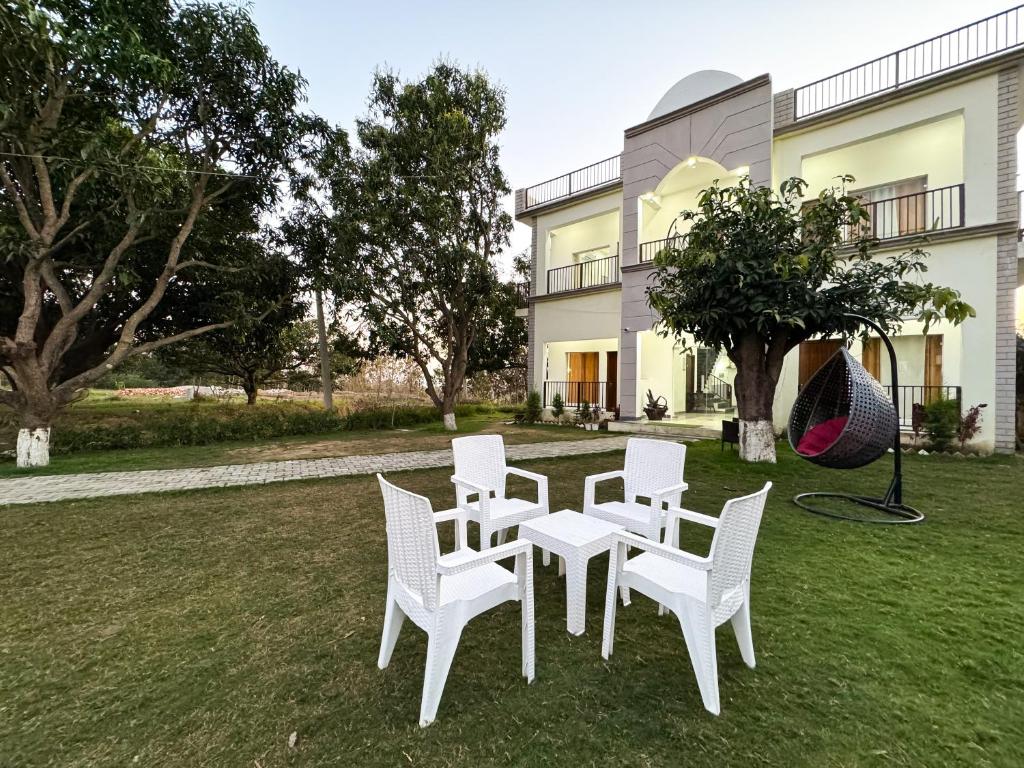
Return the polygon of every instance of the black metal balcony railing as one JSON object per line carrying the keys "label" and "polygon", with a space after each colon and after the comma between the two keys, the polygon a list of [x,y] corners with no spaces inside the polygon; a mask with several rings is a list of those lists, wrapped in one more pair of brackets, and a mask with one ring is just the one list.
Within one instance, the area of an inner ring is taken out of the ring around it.
{"label": "black metal balcony railing", "polygon": [[621,177],[620,166],[620,156],[617,155],[527,188],[525,194],[525,208],[528,209],[564,198],[617,181]]}
{"label": "black metal balcony railing", "polygon": [[639,248],[639,261],[640,263],[653,261],[656,255],[662,250],[669,247],[681,247],[685,239],[685,235],[676,235],[672,237],[640,243]]}
{"label": "black metal balcony railing", "polygon": [[577,408],[581,403],[587,402],[590,406],[597,405],[606,410],[613,410],[616,404],[616,387],[614,382],[596,381],[545,381],[543,387],[543,406],[549,408],[556,393],[561,395],[564,406],[569,409]]}
{"label": "black metal balcony railing", "polygon": [[705,379],[702,390],[720,400],[731,402],[732,398],[732,386],[723,379],[713,374],[708,374]]}
{"label": "black metal balcony railing", "polygon": [[[898,395],[900,415],[900,427],[912,428],[913,418],[913,407],[915,403],[925,405],[940,399],[955,400],[962,412],[962,388],[958,386],[936,385],[900,385]],[[890,384],[883,387],[887,393],[892,397],[892,388]]]}
{"label": "black metal balcony railing", "polygon": [[620,279],[619,272],[619,257],[617,253],[613,256],[551,269],[547,273],[547,293],[552,294],[617,283]]}
{"label": "black metal balcony railing", "polygon": [[1018,6],[1008,10],[969,24],[795,89],[794,98],[795,119],[799,120],[837,107],[912,83],[1003,52],[1024,44],[1024,6]]}
{"label": "black metal balcony railing", "polygon": [[876,201],[866,204],[871,219],[860,227],[847,227],[844,240],[849,243],[861,237],[875,238],[880,240],[963,227],[965,223],[965,184],[958,184]]}
{"label": "black metal balcony railing", "polygon": [[530,293],[530,282],[520,282],[515,284],[516,300],[516,306],[520,309],[528,308],[528,301]]}

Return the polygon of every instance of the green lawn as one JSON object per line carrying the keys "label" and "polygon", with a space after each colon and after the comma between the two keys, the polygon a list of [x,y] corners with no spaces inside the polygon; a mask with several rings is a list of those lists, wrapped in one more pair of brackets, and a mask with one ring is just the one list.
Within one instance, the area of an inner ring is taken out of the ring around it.
{"label": "green lawn", "polygon": [[[44,470],[26,470],[17,468],[13,458],[0,459],[0,478],[37,474],[58,474],[195,467],[294,459],[304,459],[404,451],[442,449],[448,447],[452,435],[445,431],[439,418],[437,422],[398,429],[341,431],[280,437],[274,439],[220,442],[207,445],[140,448],[127,450],[98,450],[51,456],[51,465]],[[503,413],[485,413],[458,417],[458,434],[501,433],[509,444],[608,437],[609,432],[592,432],[574,428],[539,424],[531,426],[503,424],[511,415]],[[75,416],[86,421],[125,417],[125,412],[135,410],[122,403],[89,402]],[[218,403],[189,404],[184,402],[154,401],[142,405],[137,418],[144,418],[146,412],[197,407],[215,409]]]}
{"label": "green lawn", "polygon": [[[155,765],[164,766],[491,765],[614,766],[1021,766],[1024,747],[1024,519],[1021,508],[1024,462],[1019,456],[985,459],[907,458],[907,499],[929,514],[924,525],[882,527],[829,521],[798,511],[789,500],[795,492],[818,489],[873,491],[885,485],[888,462],[848,473],[816,469],[785,450],[779,466],[746,466],[708,442],[689,449],[687,506],[716,513],[724,499],[775,480],[754,562],[752,598],[757,670],[744,667],[727,624],[718,631],[723,714],[716,719],[703,710],[677,623],[641,596],[620,612],[615,655],[606,664],[599,653],[607,557],[592,560],[586,635],[577,639],[564,632],[564,584],[536,558],[537,681],[528,687],[519,675],[518,607],[509,603],[467,626],[434,725],[422,731],[417,725],[426,636],[407,623],[388,671],[375,668],[384,605],[386,552],[380,494],[370,477],[0,509],[0,597],[0,764],[15,766]],[[584,475],[620,466],[621,453],[524,463],[551,478],[552,509],[581,504]],[[394,474],[394,482],[431,497],[438,508],[451,505],[450,469]],[[685,529],[683,545],[702,552],[703,532]],[[286,744],[293,730],[300,737],[296,750]]]}

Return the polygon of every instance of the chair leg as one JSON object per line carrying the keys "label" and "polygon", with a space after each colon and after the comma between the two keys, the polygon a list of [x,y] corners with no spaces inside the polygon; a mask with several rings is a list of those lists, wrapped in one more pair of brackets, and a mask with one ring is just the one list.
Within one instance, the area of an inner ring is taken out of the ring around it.
{"label": "chair leg", "polygon": [[604,621],[602,641],[602,657],[607,660],[613,651],[617,604],[616,595],[617,591],[621,591],[625,605],[628,605],[629,589],[625,587],[617,588],[617,571],[616,564],[610,563],[606,595]]}
{"label": "chair leg", "polygon": [[504,544],[506,540],[508,529],[506,528],[501,528],[497,533],[497,545],[500,546]]}
{"label": "chair leg", "polygon": [[551,560],[551,555],[550,551],[546,549],[541,549],[542,559],[542,563],[545,567],[550,566]]}
{"label": "chair leg", "polygon": [[480,527],[480,545],[479,549],[481,552],[491,547],[492,531],[482,525]]}
{"label": "chair leg", "polygon": [[623,607],[631,605],[631,593],[629,588],[624,586],[619,589],[622,603]]}
{"label": "chair leg", "polygon": [[535,633],[532,573],[528,573],[521,596],[522,646],[522,673],[529,683],[533,682],[535,675]]}
{"label": "chair leg", "polygon": [[381,646],[378,661],[378,667],[383,670],[388,666],[406,616],[404,612],[392,596],[389,589],[387,600]]}
{"label": "chair leg", "polygon": [[749,597],[743,603],[731,619],[731,624],[736,637],[741,655],[745,664],[751,668],[755,668],[755,656],[751,628],[749,602]]}
{"label": "chair leg", "polygon": [[445,616],[441,615],[429,637],[420,715],[420,727],[427,727],[435,718],[446,681],[461,635],[462,627],[454,627],[443,620]]}
{"label": "chair leg", "polygon": [[684,638],[701,695],[706,710],[715,715],[720,715],[720,707],[715,636],[715,631],[705,610],[684,605],[681,611],[677,611]]}

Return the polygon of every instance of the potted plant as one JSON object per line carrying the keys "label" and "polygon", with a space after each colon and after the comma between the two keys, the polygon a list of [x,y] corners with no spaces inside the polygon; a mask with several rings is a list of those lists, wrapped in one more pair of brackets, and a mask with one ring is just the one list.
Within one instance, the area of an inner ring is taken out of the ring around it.
{"label": "potted plant", "polygon": [[588,401],[584,400],[579,404],[576,413],[577,421],[579,425],[588,430],[596,429],[597,424],[593,419],[593,411]]}
{"label": "potted plant", "polygon": [[668,410],[667,401],[663,396],[655,397],[650,389],[646,392],[647,404],[643,409],[649,420],[654,421],[659,421],[663,419]]}

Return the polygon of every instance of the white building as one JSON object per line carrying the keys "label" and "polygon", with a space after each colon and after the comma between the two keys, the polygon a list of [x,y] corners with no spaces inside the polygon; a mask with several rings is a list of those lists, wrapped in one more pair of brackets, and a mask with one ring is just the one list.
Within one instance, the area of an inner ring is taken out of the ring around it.
{"label": "white building", "polygon": [[[733,372],[725,356],[658,336],[645,294],[654,255],[664,244],[680,211],[694,207],[697,194],[717,178],[723,185],[749,174],[754,184],[774,186],[790,176],[804,177],[813,196],[843,173],[855,176],[855,190],[869,203],[880,252],[902,251],[926,235],[930,281],[957,288],[978,314],[960,326],[933,325],[925,336],[917,322],[909,321],[894,342],[898,355],[903,422],[909,423],[911,404],[940,396],[959,398],[964,407],[986,403],[978,446],[999,451],[1013,451],[1015,407],[1015,300],[1021,280],[1017,183],[1017,141],[1022,114],[1019,85],[1024,54],[1024,7],[1014,9],[797,89],[773,92],[769,74],[744,81],[729,73],[705,71],[686,77],[670,89],[644,121],[625,130],[621,154],[516,192],[516,219],[532,227],[533,272],[530,286],[528,380],[549,404],[557,391],[570,406],[581,400],[620,410],[623,421],[641,419],[646,390],[667,400],[670,420],[717,422],[731,408]],[[800,384],[842,343],[838,340],[809,341],[788,356],[776,399],[776,425],[784,425]],[[877,341],[851,349],[885,385],[890,384],[886,358],[878,354]]]}

